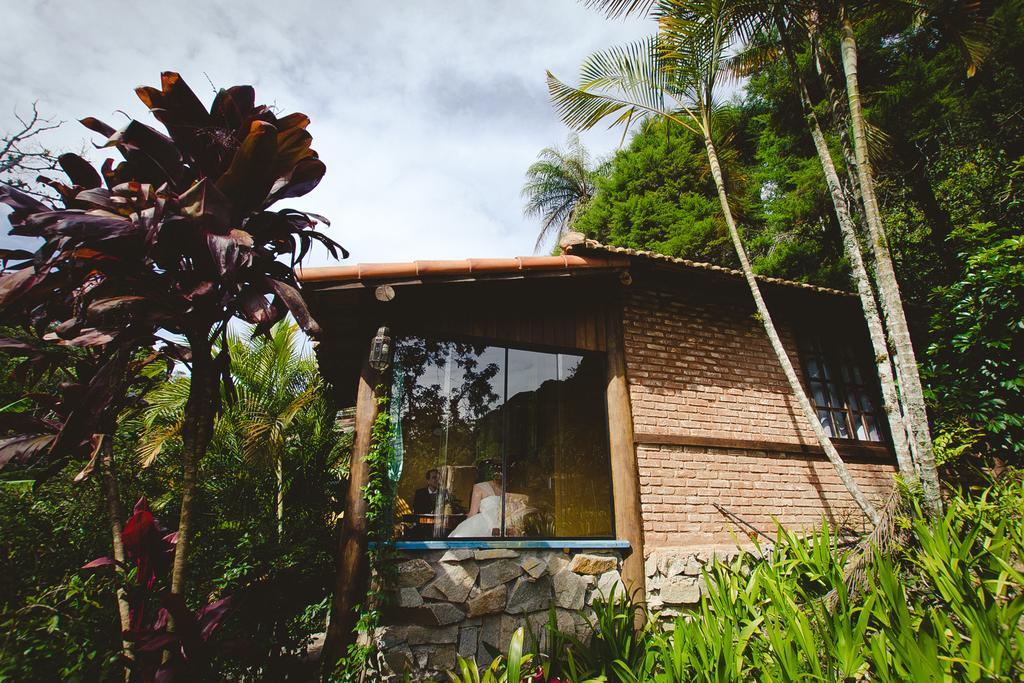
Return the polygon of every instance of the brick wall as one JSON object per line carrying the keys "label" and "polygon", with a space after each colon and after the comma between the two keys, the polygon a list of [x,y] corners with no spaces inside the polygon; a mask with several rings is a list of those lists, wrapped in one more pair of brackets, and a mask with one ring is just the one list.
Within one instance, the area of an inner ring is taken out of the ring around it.
{"label": "brick wall", "polygon": [[[624,336],[635,430],[639,432],[812,444],[816,442],[812,431],[805,424],[761,325],[752,317],[753,305],[719,299],[706,300],[684,299],[678,294],[639,289],[630,291],[625,307]],[[795,365],[799,369],[792,333],[784,323],[779,331]]]}
{"label": "brick wall", "polygon": [[[774,538],[774,517],[790,530],[806,529],[820,524],[823,514],[833,525],[862,530],[865,520],[827,460],[788,453],[706,447],[641,445],[637,448],[641,485],[641,503],[645,529],[645,551],[663,547],[727,544],[746,540],[746,531],[715,507],[716,503]],[[888,494],[892,484],[893,467],[872,462],[846,462],[851,473],[870,499],[881,502]]]}
{"label": "brick wall", "polygon": [[[768,442],[816,445],[812,430],[807,426],[759,322],[752,317],[753,305],[742,301],[634,288],[626,296],[624,337],[640,474],[646,550],[661,547],[733,543],[740,528],[712,504],[718,504],[768,533],[774,529],[773,516],[793,530],[819,524],[823,515],[834,524],[859,528],[865,521],[825,457],[765,449],[758,445],[725,448],[683,444],[657,445],[647,435]],[[869,498],[883,501],[891,486],[893,466],[861,458],[847,464]],[[795,367],[800,368],[793,332],[782,320],[775,320]]]}

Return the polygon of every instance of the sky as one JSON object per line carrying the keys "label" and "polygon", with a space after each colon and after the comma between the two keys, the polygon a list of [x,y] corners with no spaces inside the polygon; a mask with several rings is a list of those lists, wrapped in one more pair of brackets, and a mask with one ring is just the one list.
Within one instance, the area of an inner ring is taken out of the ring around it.
{"label": "sky", "polygon": [[[178,71],[207,105],[215,88],[252,83],[259,102],[273,104],[286,114],[298,110],[310,116],[314,147],[328,168],[322,183],[306,197],[277,204],[322,213],[332,221],[327,233],[352,253],[347,263],[525,255],[533,252],[540,220],[523,216],[520,193],[525,171],[543,147],[564,144],[567,134],[547,98],[545,69],[572,83],[582,60],[592,52],[638,39],[655,30],[651,22],[639,19],[613,21],[573,0],[479,0],[368,2],[314,0],[158,3],[81,0],[28,0],[4,11],[4,40],[0,42],[0,72],[5,75],[0,97],[0,133],[15,127],[14,110],[24,114],[34,100],[48,117],[67,122],[47,138],[48,146],[57,151],[86,149],[97,166],[110,151],[88,149],[98,138],[76,122],[91,115],[119,128],[131,117],[159,127],[133,93],[137,85],[159,86],[161,70]],[[619,144],[621,133],[603,129],[581,135],[594,155],[611,154]],[[308,265],[329,265],[331,257],[317,251]]]}

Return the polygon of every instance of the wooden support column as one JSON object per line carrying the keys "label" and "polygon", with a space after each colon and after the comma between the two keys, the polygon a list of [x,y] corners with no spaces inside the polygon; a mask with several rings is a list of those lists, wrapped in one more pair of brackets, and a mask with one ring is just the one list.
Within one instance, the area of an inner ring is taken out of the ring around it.
{"label": "wooden support column", "polygon": [[365,600],[370,572],[368,560],[368,531],[366,515],[367,505],[362,491],[369,481],[369,468],[366,460],[371,444],[372,427],[378,414],[378,397],[376,388],[381,381],[381,373],[371,367],[368,355],[363,364],[357,392],[354,437],[350,461],[350,476],[337,559],[335,588],[321,661],[322,674],[325,679],[356,637],[354,632],[358,618],[355,608]]}
{"label": "wooden support column", "polygon": [[629,541],[631,552],[624,560],[621,574],[626,589],[640,601],[646,601],[643,530],[641,511],[639,475],[634,441],[633,420],[626,371],[626,361],[623,336],[623,307],[621,297],[614,297],[606,315],[607,375],[606,394],[615,524],[617,539]]}

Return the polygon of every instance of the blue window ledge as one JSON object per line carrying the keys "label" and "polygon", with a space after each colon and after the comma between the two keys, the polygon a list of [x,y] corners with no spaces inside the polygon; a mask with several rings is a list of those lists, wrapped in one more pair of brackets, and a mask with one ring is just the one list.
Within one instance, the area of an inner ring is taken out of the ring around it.
{"label": "blue window ledge", "polygon": [[[408,541],[396,541],[393,546],[398,550],[440,550],[463,549],[539,549],[566,550],[579,549],[602,550],[630,550],[629,541],[607,539],[589,540],[549,540],[485,539],[445,540],[438,540]],[[370,548],[375,547],[377,543],[370,543]]]}

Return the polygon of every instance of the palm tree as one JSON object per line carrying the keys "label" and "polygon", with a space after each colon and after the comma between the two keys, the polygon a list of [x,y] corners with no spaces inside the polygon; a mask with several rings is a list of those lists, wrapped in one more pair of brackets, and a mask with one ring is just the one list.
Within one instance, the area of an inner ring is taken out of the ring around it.
{"label": "palm tree", "polygon": [[875,270],[875,280],[895,357],[895,369],[906,411],[910,445],[920,474],[925,505],[933,517],[942,513],[941,495],[920,375],[891,255],[882,223],[880,210],[874,187],[875,179],[867,143],[866,125],[862,110],[858,74],[856,42],[851,18],[845,2],[840,2],[838,11],[841,28],[841,59],[845,76],[855,159],[855,167]]}
{"label": "palm tree", "polygon": [[250,460],[273,463],[277,481],[277,509],[278,533],[283,534],[285,484],[284,463],[289,451],[296,448],[294,427],[303,411],[323,398],[323,385],[313,356],[299,352],[300,337],[297,325],[284,321],[274,325],[268,338],[258,338],[249,343],[237,336],[228,338],[232,356],[232,374],[238,396],[239,425],[243,438],[243,455]]}
{"label": "palm tree", "polygon": [[[797,61],[794,35],[799,29],[799,19],[785,13],[806,7],[787,8],[785,2],[747,3],[751,26],[746,28],[758,33],[758,42],[750,45],[732,61],[732,68],[742,75],[747,75],[763,65],[765,59],[772,59],[782,52],[802,106],[805,119],[821,166],[840,230],[845,253],[850,261],[851,274],[860,299],[874,354],[884,408],[900,472],[907,482],[917,481],[918,476],[908,439],[908,426],[893,372],[893,363],[877,301],[866,266],[857,230],[848,199],[829,148],[806,81]],[[778,44],[772,44],[769,35],[774,30],[778,36]]]}
{"label": "palm tree", "polygon": [[[305,418],[329,420],[328,431],[335,429],[331,417],[317,407],[325,400],[324,386],[313,357],[300,351],[301,339],[296,324],[283,320],[272,328],[266,337],[249,338],[251,333],[229,334],[227,339],[231,360],[231,374],[235,397],[215,424],[210,446],[216,451],[238,453],[249,462],[274,467],[276,483],[276,514],[278,533],[283,533],[286,485],[285,464],[290,456],[298,456],[303,439],[298,436],[312,430],[323,431],[321,425],[305,425]],[[144,467],[152,464],[167,443],[180,437],[190,381],[189,376],[179,376],[155,390],[148,396],[149,406],[143,416],[144,435],[138,449],[138,455]]]}
{"label": "palm tree", "polygon": [[559,239],[583,213],[596,191],[595,180],[602,172],[603,165],[594,165],[588,152],[576,134],[570,134],[565,149],[557,147],[548,147],[541,150],[536,161],[526,171],[526,181],[521,191],[522,198],[526,200],[524,211],[525,216],[542,218],[542,226],[535,244],[535,251],[540,251],[543,245],[553,234]]}
{"label": "palm tree", "polygon": [[879,516],[850,474],[820,422],[805,393],[779,336],[752,269],[731,209],[717,150],[714,143],[715,96],[725,60],[733,46],[736,24],[743,16],[734,10],[742,4],[736,0],[706,0],[682,3],[667,0],[658,3],[660,35],[622,48],[598,53],[587,59],[581,68],[581,85],[575,88],[566,85],[548,73],[549,93],[565,123],[576,129],[587,129],[610,116],[617,116],[615,123],[628,125],[638,118],[661,117],[684,127],[703,139],[725,221],[744,276],[768,338],[800,408],[824,452],[852,497],[872,522],[877,524]]}

